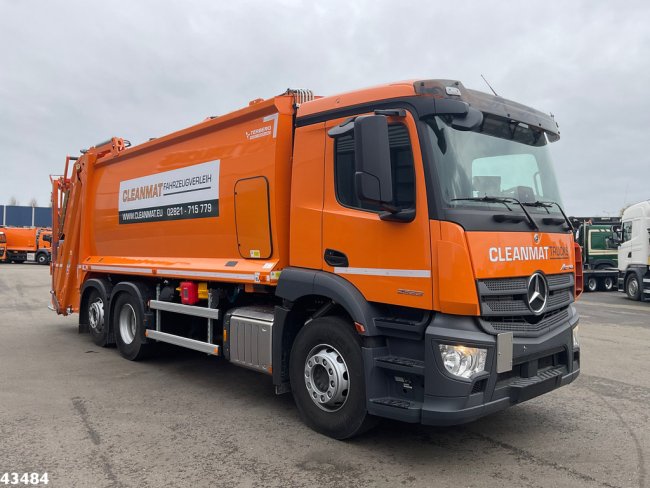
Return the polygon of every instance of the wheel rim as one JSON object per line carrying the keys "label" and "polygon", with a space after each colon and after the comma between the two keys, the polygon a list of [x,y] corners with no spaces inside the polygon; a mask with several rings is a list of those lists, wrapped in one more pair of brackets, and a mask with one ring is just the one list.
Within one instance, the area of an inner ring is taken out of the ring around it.
{"label": "wheel rim", "polygon": [[631,278],[628,282],[628,294],[632,296],[636,296],[638,292],[638,284],[636,279],[635,278]]}
{"label": "wheel rim", "polygon": [[612,288],[613,286],[613,280],[610,278],[606,278],[604,284],[605,288],[608,290]]}
{"label": "wheel rim", "polygon": [[134,341],[136,333],[137,323],[135,311],[131,305],[127,303],[122,308],[119,315],[119,324],[120,336],[125,344],[130,344]]}
{"label": "wheel rim", "polygon": [[94,302],[90,304],[89,311],[89,325],[94,331],[101,332],[103,329],[104,315],[104,311],[103,302],[101,298],[97,298]]}
{"label": "wheel rim", "polygon": [[588,287],[590,291],[594,291],[596,288],[597,283],[595,279],[591,278],[588,281]]}
{"label": "wheel rim", "polygon": [[347,365],[342,355],[332,346],[325,344],[320,344],[312,349],[307,356],[305,363],[304,374],[305,383],[310,399],[321,409],[328,412],[338,411],[347,402],[350,384]]}

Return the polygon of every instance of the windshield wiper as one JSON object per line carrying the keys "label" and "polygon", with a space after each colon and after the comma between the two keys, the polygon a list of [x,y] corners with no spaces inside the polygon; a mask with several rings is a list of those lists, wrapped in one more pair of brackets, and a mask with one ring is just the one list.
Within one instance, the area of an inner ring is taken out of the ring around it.
{"label": "windshield wiper", "polygon": [[491,196],[485,196],[483,197],[473,197],[455,198],[450,201],[478,201],[488,203],[503,203],[511,212],[511,209],[507,203],[512,203],[512,199],[508,198],[495,197]]}
{"label": "windshield wiper", "polygon": [[[572,232],[575,230],[570,220],[567,216],[562,208],[559,203],[552,201],[536,201],[534,202],[527,202],[522,204],[524,205],[534,207],[538,207],[543,208],[549,213],[550,213],[548,209],[556,206],[562,215],[564,220],[569,228]],[[542,220],[546,223],[553,223],[557,224],[561,223],[561,219],[558,223],[558,220],[549,218],[546,218]]]}
{"label": "windshield wiper", "polygon": [[518,199],[510,197],[501,197],[489,196],[487,195],[483,197],[468,197],[452,199],[452,201],[476,201],[490,203],[500,203],[504,204],[509,211],[513,211],[512,210],[507,203],[514,203],[518,205],[521,209],[525,215],[528,221],[531,228],[535,230],[539,231],[539,227],[536,222],[529,213],[524,206]]}

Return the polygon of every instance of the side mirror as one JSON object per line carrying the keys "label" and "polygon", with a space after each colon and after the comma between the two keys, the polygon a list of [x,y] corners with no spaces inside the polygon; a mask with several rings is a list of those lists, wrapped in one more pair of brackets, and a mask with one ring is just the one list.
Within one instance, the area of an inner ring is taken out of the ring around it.
{"label": "side mirror", "polygon": [[465,131],[470,131],[478,128],[482,124],[483,120],[483,113],[480,111],[470,106],[466,115],[462,116],[458,115],[454,115],[452,119],[452,127],[458,130]]}
{"label": "side mirror", "polygon": [[459,100],[444,98],[442,99],[435,99],[430,109],[425,112],[421,113],[421,118],[426,118],[435,115],[445,115],[451,117],[451,124],[453,128],[463,131],[470,131],[478,128],[483,123],[483,113],[479,110],[471,106],[466,102]]}
{"label": "side mirror", "polygon": [[355,157],[355,185],[358,198],[365,203],[376,204],[390,211],[395,211],[391,204],[393,200],[392,186],[392,178],[387,117],[380,115],[362,116],[357,118],[354,123]]}

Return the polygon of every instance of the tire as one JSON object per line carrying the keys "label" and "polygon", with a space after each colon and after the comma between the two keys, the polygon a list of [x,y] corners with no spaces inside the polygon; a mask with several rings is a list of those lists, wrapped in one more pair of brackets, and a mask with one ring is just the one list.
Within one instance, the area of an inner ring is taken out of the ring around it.
{"label": "tire", "polygon": [[41,265],[45,265],[49,263],[49,260],[47,254],[43,253],[37,255],[36,259],[37,263]]}
{"label": "tire", "polygon": [[146,343],[142,306],[137,297],[127,292],[122,292],[115,299],[115,303],[112,310],[112,324],[117,347],[121,355],[128,360],[136,361],[144,358],[149,354],[152,344]]}
{"label": "tire", "polygon": [[315,319],[301,329],[292,346],[290,360],[290,377],[293,396],[302,419],[312,429],[320,433],[336,439],[346,439],[362,433],[375,425],[377,419],[367,414],[365,379],[360,337],[354,330],[351,324],[339,317],[325,317]]}
{"label": "tire", "polygon": [[598,288],[598,280],[594,277],[589,277],[587,280],[586,287],[587,291],[591,292],[595,292]]}
{"label": "tire", "polygon": [[639,280],[636,274],[632,273],[626,278],[625,285],[625,291],[628,297],[632,300],[638,301],[641,297],[641,289]]}
{"label": "tire", "polygon": [[613,278],[609,277],[604,277],[601,284],[604,291],[612,291],[614,288],[614,282]]}
{"label": "tire", "polygon": [[89,333],[93,341],[97,346],[104,347],[108,346],[108,328],[105,320],[106,300],[98,290],[94,289],[89,294],[85,311],[87,324]]}

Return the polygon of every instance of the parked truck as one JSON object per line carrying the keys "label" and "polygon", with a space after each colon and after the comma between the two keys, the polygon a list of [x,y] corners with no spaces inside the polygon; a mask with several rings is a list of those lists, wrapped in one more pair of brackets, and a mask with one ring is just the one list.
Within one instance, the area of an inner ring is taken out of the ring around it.
{"label": "parked truck", "polygon": [[465,423],[571,383],[579,373],[578,315],[573,303],[583,288],[580,250],[561,204],[549,150],[550,143],[559,139],[558,127],[551,116],[506,99],[467,89],[458,80],[405,81],[328,97],[315,97],[307,90],[294,90],[133,147],[117,136],[67,159],[63,176],[53,178],[53,228],[52,307],[60,314],[79,313],[79,325],[100,347],[113,343],[127,360],[142,360],[160,341],[200,351],[271,376],[277,393],[292,392],[302,419],[316,431],[341,439],[361,433],[381,417],[433,425]]}
{"label": "parked truck", "polygon": [[51,253],[51,229],[30,227],[29,228],[15,227],[1,227],[6,237],[6,248],[4,256],[0,257],[0,262],[22,263],[26,261],[31,261],[45,265],[50,263]]}
{"label": "parked truck", "polygon": [[618,251],[618,287],[619,291],[625,292],[630,299],[643,301],[650,300],[650,199],[633,205],[624,210],[622,217],[620,244]]}
{"label": "parked truck", "polygon": [[609,291],[617,289],[618,273],[618,244],[616,236],[620,232],[621,220],[615,217],[576,217],[571,219],[576,231],[576,242],[582,247],[583,267],[585,291],[593,292],[598,290]]}

